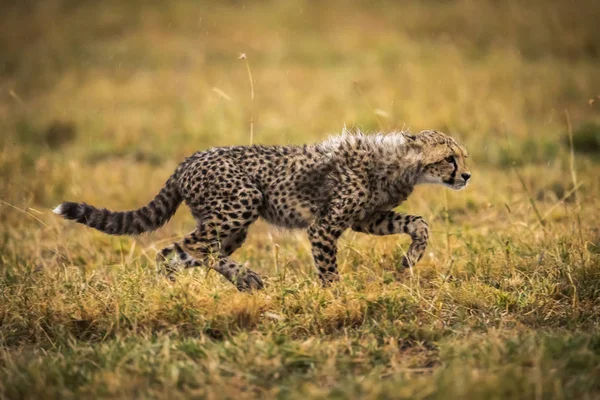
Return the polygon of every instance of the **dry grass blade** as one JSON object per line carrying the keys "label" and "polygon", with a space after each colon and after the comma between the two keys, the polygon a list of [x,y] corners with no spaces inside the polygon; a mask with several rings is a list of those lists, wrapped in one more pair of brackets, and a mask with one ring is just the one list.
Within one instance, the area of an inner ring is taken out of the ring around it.
{"label": "dry grass blade", "polygon": [[517,168],[513,164],[512,168],[517,176],[522,187],[525,192],[538,220],[538,223],[543,226],[545,226],[545,220],[542,216],[538,208],[535,200],[529,190],[523,178]]}
{"label": "dry grass blade", "polygon": [[254,82],[251,71],[248,59],[245,53],[240,53],[238,59],[244,61],[248,75],[248,77],[250,88],[250,97],[251,101],[250,116],[250,145],[254,144],[253,143],[254,137]]}
{"label": "dry grass blade", "polygon": [[34,215],[23,209],[13,205],[1,199],[0,198],[0,203],[12,208],[26,215],[31,218],[32,218],[38,222],[46,228],[48,228],[48,225],[43,221]]}

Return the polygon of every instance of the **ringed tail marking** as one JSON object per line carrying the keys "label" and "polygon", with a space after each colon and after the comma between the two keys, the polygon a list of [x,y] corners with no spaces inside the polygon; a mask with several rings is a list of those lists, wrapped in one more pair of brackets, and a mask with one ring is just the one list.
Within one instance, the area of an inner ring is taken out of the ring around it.
{"label": "ringed tail marking", "polygon": [[72,220],[108,234],[117,235],[135,235],[156,230],[169,221],[183,200],[178,188],[175,176],[170,176],[165,185],[151,202],[139,209],[130,211],[116,212],[105,209],[100,209],[85,203],[63,202],[52,211],[67,220]]}

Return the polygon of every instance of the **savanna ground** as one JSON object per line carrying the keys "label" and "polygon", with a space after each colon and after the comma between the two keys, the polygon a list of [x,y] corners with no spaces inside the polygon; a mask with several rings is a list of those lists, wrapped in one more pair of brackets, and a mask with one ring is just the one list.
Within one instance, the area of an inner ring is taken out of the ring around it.
{"label": "savanna ground", "polygon": [[[195,398],[600,398],[600,155],[600,43],[597,25],[600,14],[596,1],[526,1],[318,2],[314,1],[218,2],[66,1],[2,2],[0,21],[0,398],[156,397]],[[347,126],[370,131],[402,128],[443,130],[459,138],[469,148],[473,181],[468,189],[457,193],[438,187],[419,187],[400,210],[424,216],[434,231],[426,256],[413,272],[396,272],[408,237],[372,237],[348,232],[343,236],[339,258],[342,282],[324,291],[315,279],[307,240],[301,232],[281,232],[258,222],[235,257],[266,277],[266,291],[243,295],[215,273],[200,269],[184,272],[174,285],[155,275],[154,252],[192,229],[193,222],[184,206],[167,226],[153,234],[134,238],[109,236],[57,218],[49,209],[65,199],[118,209],[138,208],[152,198],[183,156],[212,145],[249,144],[252,120],[254,143],[279,144],[314,142]],[[253,79],[254,101],[251,97],[248,65]]]}

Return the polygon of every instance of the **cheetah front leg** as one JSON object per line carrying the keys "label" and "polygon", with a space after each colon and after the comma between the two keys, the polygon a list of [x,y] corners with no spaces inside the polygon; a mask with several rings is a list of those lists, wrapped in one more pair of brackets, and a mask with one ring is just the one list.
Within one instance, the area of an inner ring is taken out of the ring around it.
{"label": "cheetah front leg", "polygon": [[419,216],[396,213],[392,211],[386,212],[377,212],[368,218],[353,225],[352,229],[358,232],[380,235],[387,235],[401,233],[405,233],[411,236],[412,241],[406,254],[402,260],[402,265],[406,268],[413,267],[422,257],[426,248],[429,236],[429,231],[428,224]]}
{"label": "cheetah front leg", "polygon": [[311,245],[314,262],[318,272],[319,277],[324,286],[328,285],[332,282],[339,280],[336,257],[337,249],[337,241],[343,230],[323,222],[321,223],[314,223],[308,227],[308,235]]}

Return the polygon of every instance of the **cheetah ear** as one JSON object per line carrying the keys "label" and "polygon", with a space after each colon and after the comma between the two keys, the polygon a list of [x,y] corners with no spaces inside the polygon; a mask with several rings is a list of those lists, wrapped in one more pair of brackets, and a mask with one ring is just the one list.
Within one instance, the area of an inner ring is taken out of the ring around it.
{"label": "cheetah ear", "polygon": [[437,132],[434,130],[423,130],[418,133],[418,136],[422,136],[430,134],[433,134]]}
{"label": "cheetah ear", "polygon": [[416,141],[421,141],[421,142],[425,140],[426,141],[431,134],[432,131],[430,130],[423,130],[421,131],[415,135],[410,135],[411,140]]}

